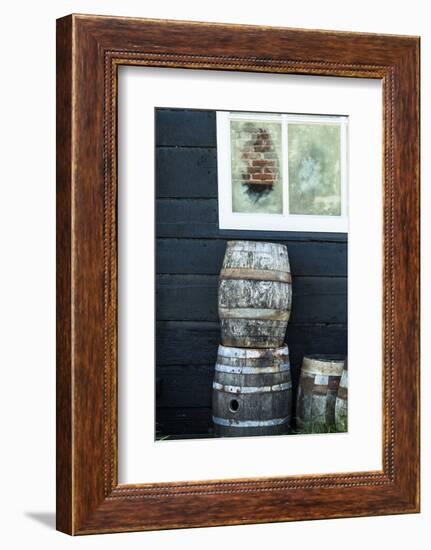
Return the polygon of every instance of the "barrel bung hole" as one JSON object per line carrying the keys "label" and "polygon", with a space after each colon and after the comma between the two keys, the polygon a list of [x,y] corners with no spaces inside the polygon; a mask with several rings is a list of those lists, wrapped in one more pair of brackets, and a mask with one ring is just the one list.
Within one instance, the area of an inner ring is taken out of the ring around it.
{"label": "barrel bung hole", "polygon": [[230,411],[235,412],[237,412],[239,408],[239,404],[238,400],[234,399],[232,399],[229,405]]}

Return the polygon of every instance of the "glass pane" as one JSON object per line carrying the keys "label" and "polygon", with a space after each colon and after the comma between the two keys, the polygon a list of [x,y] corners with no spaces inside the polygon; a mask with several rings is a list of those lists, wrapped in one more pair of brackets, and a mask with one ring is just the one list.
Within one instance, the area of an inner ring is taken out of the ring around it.
{"label": "glass pane", "polygon": [[288,127],[289,192],[289,210],[290,214],[337,216],[341,215],[341,183],[340,160],[340,125],[332,124],[296,124],[290,123]]}
{"label": "glass pane", "polygon": [[251,213],[282,213],[283,209],[282,196],[282,165],[281,144],[282,138],[281,123],[264,121],[231,121],[230,129],[231,133],[231,160],[232,182],[232,212]]}

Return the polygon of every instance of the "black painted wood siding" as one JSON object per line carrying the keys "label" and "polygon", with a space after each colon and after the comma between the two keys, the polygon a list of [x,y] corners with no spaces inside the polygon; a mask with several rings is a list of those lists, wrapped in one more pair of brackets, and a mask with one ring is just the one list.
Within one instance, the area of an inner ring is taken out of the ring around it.
{"label": "black painted wood siding", "polygon": [[347,234],[238,231],[220,230],[218,226],[216,122],[215,112],[162,109],[156,112],[156,308],[157,326],[156,349],[157,398],[156,418],[159,435],[204,434],[211,431],[211,388],[220,335],[217,311],[217,282],[227,240],[234,239],[278,241],[287,244],[293,280],[292,312],[286,338],[290,351],[295,392],[302,355],[312,353],[347,353]]}

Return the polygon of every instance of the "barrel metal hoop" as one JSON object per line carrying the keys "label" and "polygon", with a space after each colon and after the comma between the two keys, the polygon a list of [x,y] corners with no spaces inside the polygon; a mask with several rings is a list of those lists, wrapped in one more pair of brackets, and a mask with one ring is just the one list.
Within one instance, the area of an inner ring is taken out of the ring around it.
{"label": "barrel metal hoop", "polygon": [[279,373],[286,372],[290,370],[290,365],[288,362],[283,364],[260,368],[256,367],[236,366],[225,365],[218,363],[215,366],[215,371],[219,372],[235,374],[258,374],[275,373]]}
{"label": "barrel metal hoop", "polygon": [[343,387],[340,386],[338,390],[337,399],[343,400],[347,400],[348,396],[348,392],[347,388]]}
{"label": "barrel metal hoop", "polygon": [[265,321],[265,320],[284,321],[288,321],[290,314],[290,310],[263,308],[227,308],[219,307],[219,317],[222,319],[245,319]]}
{"label": "barrel metal hoop", "polygon": [[263,353],[271,353],[271,355],[275,357],[284,356],[288,357],[288,346],[286,345],[277,348],[259,349],[249,349],[230,347],[219,345],[218,351],[218,355],[223,357],[234,358],[253,359],[257,359],[261,358]]}
{"label": "barrel metal hoop", "polygon": [[336,376],[341,377],[343,369],[343,365],[338,365],[333,363],[329,363],[325,364],[321,363],[317,366],[304,364],[301,369],[301,374],[307,375],[312,377],[321,375],[322,376]]}
{"label": "barrel metal hoop", "polygon": [[273,281],[278,282],[291,283],[292,279],[289,272],[273,270],[257,269],[241,267],[239,268],[223,268],[220,273],[220,279],[241,279],[263,281]]}
{"label": "barrel metal hoop", "polygon": [[275,392],[287,390],[292,388],[292,384],[290,382],[268,386],[237,386],[220,384],[219,382],[213,381],[213,389],[221,391],[228,393],[239,394],[266,393],[271,392]]}
{"label": "barrel metal hoop", "polygon": [[212,418],[214,423],[218,425],[229,427],[239,428],[275,426],[287,423],[290,421],[290,417],[277,418],[266,420],[245,420],[227,419],[213,416]]}

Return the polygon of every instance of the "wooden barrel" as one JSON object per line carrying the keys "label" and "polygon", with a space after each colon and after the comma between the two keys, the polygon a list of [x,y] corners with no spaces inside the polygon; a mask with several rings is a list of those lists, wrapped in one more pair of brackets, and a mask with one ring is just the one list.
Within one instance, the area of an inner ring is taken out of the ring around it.
{"label": "wooden barrel", "polygon": [[348,373],[347,368],[344,368],[341,378],[336,399],[335,404],[335,424],[337,431],[342,432],[348,432]]}
{"label": "wooden barrel", "polygon": [[304,356],[301,370],[297,397],[296,416],[297,428],[305,433],[323,433],[335,430],[335,402],[341,377],[345,363],[345,356],[318,355]]}
{"label": "wooden barrel", "polygon": [[292,403],[292,390],[289,354],[287,346],[271,349],[243,349],[219,345],[218,354],[213,385],[213,421],[216,435],[223,436],[242,436],[275,435],[287,433],[290,424]]}
{"label": "wooden barrel", "polygon": [[287,247],[281,244],[262,242],[240,241],[229,241],[227,246],[219,281],[218,302],[222,344],[226,346],[258,348],[276,348],[283,344],[291,306],[291,278]]}

